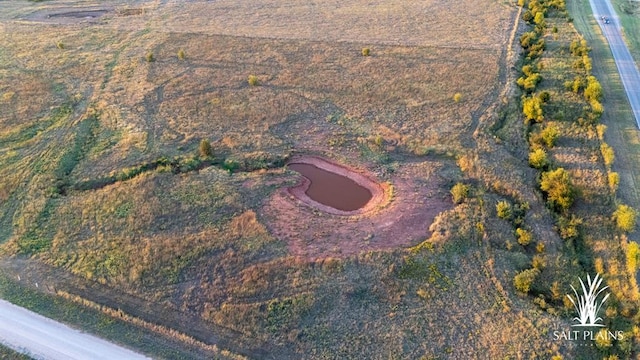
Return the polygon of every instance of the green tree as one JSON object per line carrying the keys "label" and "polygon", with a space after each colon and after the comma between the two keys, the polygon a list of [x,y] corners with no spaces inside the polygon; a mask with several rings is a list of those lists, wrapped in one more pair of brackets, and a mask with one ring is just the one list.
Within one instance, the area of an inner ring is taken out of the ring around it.
{"label": "green tree", "polygon": [[637,213],[633,208],[627,205],[621,204],[618,205],[616,210],[613,214],[614,220],[615,218],[617,228],[622,231],[627,232],[631,232],[635,229]]}
{"label": "green tree", "polygon": [[570,176],[568,172],[562,168],[559,168],[555,170],[544,172],[541,179],[541,188],[547,195],[547,199],[551,206],[557,209],[566,210],[572,205],[574,198],[574,190],[570,180]]}
{"label": "green tree", "polygon": [[451,192],[453,200],[456,204],[460,203],[468,197],[469,190],[469,186],[462,183],[457,183],[452,187]]}
{"label": "green tree", "polygon": [[528,293],[530,290],[533,283],[536,279],[540,272],[537,268],[531,268],[533,269],[528,269],[521,272],[517,274],[514,278],[514,285],[517,290],[524,293]]}

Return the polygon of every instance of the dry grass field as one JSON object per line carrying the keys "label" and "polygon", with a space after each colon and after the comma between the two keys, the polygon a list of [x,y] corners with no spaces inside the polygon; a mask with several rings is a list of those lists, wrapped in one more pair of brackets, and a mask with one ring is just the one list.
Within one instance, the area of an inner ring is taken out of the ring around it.
{"label": "dry grass field", "polygon": [[[176,344],[225,358],[537,358],[594,356],[597,350],[552,340],[550,330],[570,323],[570,312],[560,299],[545,298],[554,280],[565,294],[574,278],[595,265],[570,253],[554,228],[554,219],[536,185],[536,171],[527,165],[527,144],[514,83],[519,34],[524,30],[516,4],[508,1],[328,1],[317,3],[284,0],[250,3],[223,1],[58,2],[0,1],[0,249],[2,269],[26,288],[38,280],[42,289],[174,339]],[[350,217],[327,214],[304,206],[282,191],[298,182],[298,174],[283,167],[288,158],[302,154],[322,156],[370,175],[385,186],[389,201],[371,213]],[[597,136],[572,123],[556,120],[564,135],[548,156],[569,170],[582,194],[574,209],[587,224],[604,222],[611,202]],[[585,227],[585,242],[608,267],[621,267],[619,245],[605,251],[613,226]],[[576,36],[572,26],[557,20],[561,36],[549,43],[545,80],[564,71],[553,57]],[[497,202],[508,201],[522,215],[516,219],[534,235],[534,245],[518,245],[512,222],[496,216]],[[513,275],[529,268],[535,255],[547,263],[529,296],[515,291]],[[450,188],[459,181],[470,186],[468,198],[452,204]],[[202,139],[211,142],[212,156],[197,154]],[[619,275],[616,290],[632,292]],[[175,357],[145,349],[157,357]],[[544,80],[550,90],[557,84]]]}

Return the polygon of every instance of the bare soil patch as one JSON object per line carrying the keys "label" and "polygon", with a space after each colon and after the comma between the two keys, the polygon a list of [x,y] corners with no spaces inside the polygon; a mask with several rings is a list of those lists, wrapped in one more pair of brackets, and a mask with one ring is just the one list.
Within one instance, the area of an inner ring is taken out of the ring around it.
{"label": "bare soil patch", "polygon": [[[276,237],[287,242],[289,251],[294,256],[310,260],[326,257],[345,257],[368,251],[390,249],[412,246],[430,237],[431,233],[429,227],[439,213],[452,207],[446,187],[446,179],[436,174],[444,165],[426,161],[421,163],[410,163],[402,165],[390,180],[394,187],[385,189],[379,185],[373,200],[367,205],[366,209],[350,216],[317,210],[308,206],[308,203],[295,196],[286,188],[277,191],[266,201],[260,213],[271,233]],[[344,173],[375,184],[373,180],[367,178],[358,171],[336,166]]]}

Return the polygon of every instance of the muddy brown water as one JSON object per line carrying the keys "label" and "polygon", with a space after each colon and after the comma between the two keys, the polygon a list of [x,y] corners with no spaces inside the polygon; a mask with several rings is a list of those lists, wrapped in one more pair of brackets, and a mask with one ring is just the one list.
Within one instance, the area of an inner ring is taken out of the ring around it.
{"label": "muddy brown water", "polygon": [[324,205],[343,211],[352,211],[360,209],[367,204],[372,197],[372,193],[366,188],[361,186],[351,179],[341,175],[321,169],[313,165],[300,163],[291,163],[287,167],[299,173],[310,181],[310,185],[305,192],[307,196],[313,200]]}

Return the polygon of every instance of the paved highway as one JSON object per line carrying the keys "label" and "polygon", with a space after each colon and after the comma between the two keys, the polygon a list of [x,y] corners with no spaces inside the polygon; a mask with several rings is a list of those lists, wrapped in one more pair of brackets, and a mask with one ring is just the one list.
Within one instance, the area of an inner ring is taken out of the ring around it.
{"label": "paved highway", "polygon": [[[609,44],[623,84],[625,90],[638,126],[640,129],[640,73],[624,41],[619,20],[609,0],[590,0],[591,7],[594,15],[600,26]],[[604,16],[609,19],[608,25],[601,17]]]}
{"label": "paved highway", "polygon": [[147,358],[139,354],[88,334],[84,333],[0,299],[0,343],[13,349],[27,354],[36,359],[66,360],[75,359],[90,359],[95,360],[120,359],[135,360]]}

